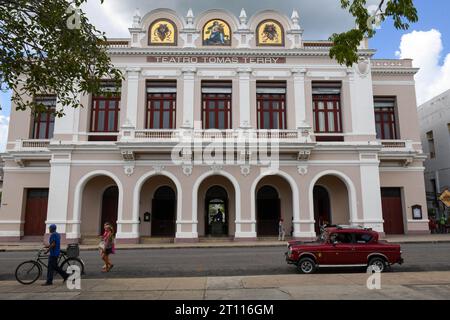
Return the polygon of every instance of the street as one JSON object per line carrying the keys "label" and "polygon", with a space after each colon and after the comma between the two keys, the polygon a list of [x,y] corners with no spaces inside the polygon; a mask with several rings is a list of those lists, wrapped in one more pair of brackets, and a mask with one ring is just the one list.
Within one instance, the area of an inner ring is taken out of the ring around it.
{"label": "street", "polygon": [[[285,247],[255,247],[241,248],[208,248],[182,249],[120,250],[111,258],[115,266],[111,272],[106,274],[101,273],[102,262],[97,251],[81,251],[81,257],[86,265],[85,279],[120,278],[182,277],[217,277],[240,276],[273,275],[295,275],[297,272],[295,266],[287,265],[284,259]],[[390,272],[413,272],[450,271],[450,243],[442,243],[436,244],[425,243],[421,244],[403,244],[402,247],[405,264],[401,266],[395,265]],[[18,264],[35,256],[35,252],[0,252],[0,280],[14,280],[14,271]],[[364,272],[364,270],[347,269],[323,269],[318,272],[324,274]]]}

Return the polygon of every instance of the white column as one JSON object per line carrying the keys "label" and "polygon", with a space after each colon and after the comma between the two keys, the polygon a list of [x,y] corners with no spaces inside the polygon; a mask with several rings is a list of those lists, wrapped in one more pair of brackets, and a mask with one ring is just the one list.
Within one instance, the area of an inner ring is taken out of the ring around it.
{"label": "white column", "polygon": [[238,68],[239,80],[239,99],[240,121],[240,128],[251,128],[251,106],[250,83],[250,78],[251,68]]}
{"label": "white column", "polygon": [[374,112],[373,93],[372,81],[370,69],[370,65],[366,65],[363,61],[359,64],[354,66],[354,68],[348,70],[349,84],[351,105],[352,125],[353,134],[362,135],[376,136]]}
{"label": "white column", "polygon": [[46,225],[55,224],[57,225],[57,231],[62,234],[67,234],[66,223],[67,225],[69,191],[70,173],[70,154],[57,154],[59,158],[66,158],[55,160],[54,157],[51,161],[50,182]]}
{"label": "white column", "polygon": [[183,79],[183,123],[182,127],[188,129],[192,129],[194,126],[194,106],[195,90],[194,92],[195,86],[195,78],[196,68],[192,67],[187,67],[182,69]]}
{"label": "white column", "polygon": [[139,80],[141,68],[127,68],[127,95],[126,118],[126,123],[136,128],[137,122],[138,99],[139,87]]}
{"label": "white column", "polygon": [[376,154],[371,154],[369,155],[360,155],[361,163],[360,167],[361,183],[361,190],[362,200],[361,198],[363,218],[362,221],[353,221],[353,223],[361,224],[365,227],[371,228],[378,232],[383,232],[383,222],[381,198],[381,192],[379,170],[379,162]]}
{"label": "white column", "polygon": [[295,113],[296,125],[297,129],[301,128],[310,127],[306,122],[306,107],[305,84],[305,79],[306,69],[294,69],[292,70],[294,81],[294,93]]}

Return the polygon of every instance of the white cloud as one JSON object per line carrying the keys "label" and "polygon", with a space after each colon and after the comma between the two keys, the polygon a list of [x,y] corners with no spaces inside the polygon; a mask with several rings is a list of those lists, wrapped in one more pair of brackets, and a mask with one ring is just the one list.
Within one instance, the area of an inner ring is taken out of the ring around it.
{"label": "white cloud", "polygon": [[419,105],[425,102],[447,90],[450,89],[450,52],[445,58],[443,64],[440,63],[443,52],[443,46],[441,34],[438,30],[432,29],[428,31],[416,31],[403,35],[401,41],[399,50],[396,55],[400,58],[409,58],[413,59],[413,66],[421,69],[416,76],[416,83],[417,99]]}
{"label": "white cloud", "polygon": [[6,147],[7,139],[8,135],[9,123],[10,118],[6,116],[2,115],[0,115],[0,152],[4,152]]}

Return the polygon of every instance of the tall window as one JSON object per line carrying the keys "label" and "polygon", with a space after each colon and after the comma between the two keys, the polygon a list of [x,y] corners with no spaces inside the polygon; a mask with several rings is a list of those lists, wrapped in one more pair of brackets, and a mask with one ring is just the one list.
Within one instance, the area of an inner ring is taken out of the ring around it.
{"label": "tall window", "polygon": [[36,112],[34,116],[32,139],[49,139],[53,138],[54,126],[55,117],[53,113],[56,107],[56,96],[50,95],[48,96],[35,96],[35,103],[42,105],[44,105],[47,111],[41,112]]}
{"label": "tall window", "polygon": [[315,133],[322,134],[333,134],[329,136],[321,136],[316,137],[318,141],[328,141],[333,140],[338,141],[342,141],[343,137],[337,136],[335,134],[339,134],[343,132],[342,127],[341,102],[341,83],[329,82],[317,82],[313,84],[313,106]]}
{"label": "tall window", "polygon": [[286,82],[270,83],[259,82],[257,85],[257,113],[258,129],[279,129],[281,130],[286,129]]}
{"label": "tall window", "polygon": [[429,152],[430,154],[430,158],[432,159],[436,158],[435,146],[434,141],[434,136],[433,131],[429,131],[431,132],[427,132],[426,135],[428,143]]}
{"label": "tall window", "polygon": [[375,119],[375,123],[376,127],[377,139],[388,140],[393,140],[397,139],[396,119],[395,112],[396,101],[395,98],[383,97],[374,97]]}
{"label": "tall window", "polygon": [[175,128],[176,124],[176,81],[148,81],[146,85],[147,95],[146,129],[171,129]]}
{"label": "tall window", "polygon": [[[114,82],[105,81],[102,85],[101,91],[103,92],[100,95],[92,97],[91,118],[90,131],[96,133],[111,133],[118,132],[119,126],[120,104],[121,95],[115,86]],[[94,135],[92,140],[109,140],[105,137],[94,137]]]}
{"label": "tall window", "polygon": [[230,80],[225,82],[202,82],[202,121],[204,129],[231,129],[231,112],[232,90],[232,84]]}

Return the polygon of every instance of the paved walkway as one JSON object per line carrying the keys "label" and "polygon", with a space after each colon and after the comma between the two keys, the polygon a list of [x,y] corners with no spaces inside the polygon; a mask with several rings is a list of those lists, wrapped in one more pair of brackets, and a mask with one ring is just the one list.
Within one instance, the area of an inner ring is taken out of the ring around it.
{"label": "paved walkway", "polygon": [[365,299],[383,300],[400,299],[404,300],[427,299],[450,299],[450,272],[437,272],[405,273],[389,272],[381,275],[381,290],[369,290],[366,285],[368,277],[366,273],[352,274],[331,274],[259,276],[225,277],[150,278],[138,279],[104,279],[82,280],[81,285],[81,290],[69,290],[58,278],[53,287],[41,287],[42,282],[27,286],[21,285],[13,281],[6,281],[0,282],[0,299],[80,299],[85,300],[98,299],[107,300],[111,299],[178,300],[278,300]]}
{"label": "paved walkway", "polygon": [[[241,241],[231,241],[203,240],[202,242],[194,243],[163,243],[141,244],[123,244],[117,245],[117,248],[122,250],[131,249],[159,249],[182,248],[206,248],[229,247],[261,247],[286,246],[286,242],[271,240],[263,240],[243,242]],[[411,235],[387,236],[383,239],[394,243],[450,243],[450,234],[434,234],[432,235]],[[42,248],[42,244],[35,242],[0,242],[0,252],[9,251],[33,251]],[[80,245],[80,250],[96,250],[98,249],[97,245]]]}

